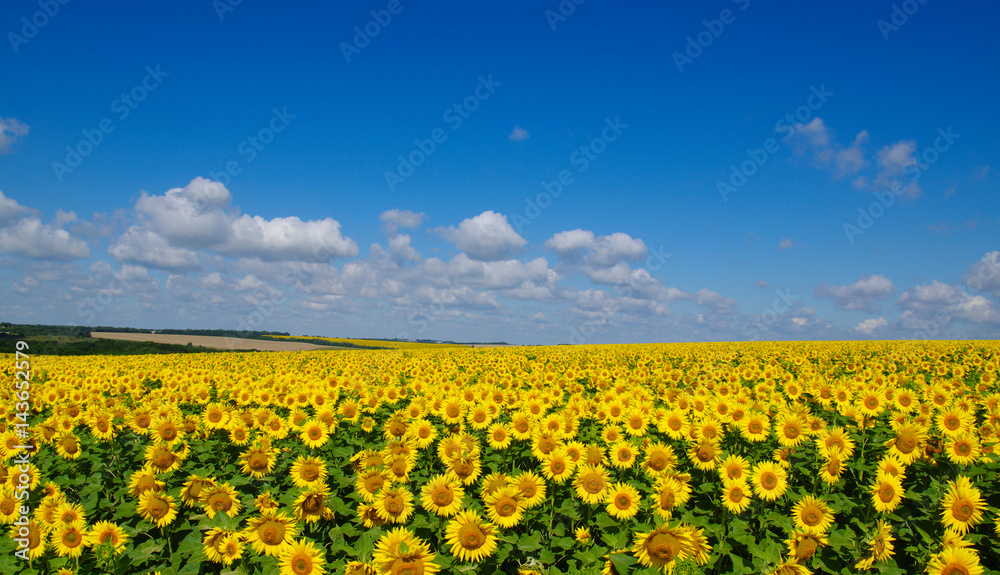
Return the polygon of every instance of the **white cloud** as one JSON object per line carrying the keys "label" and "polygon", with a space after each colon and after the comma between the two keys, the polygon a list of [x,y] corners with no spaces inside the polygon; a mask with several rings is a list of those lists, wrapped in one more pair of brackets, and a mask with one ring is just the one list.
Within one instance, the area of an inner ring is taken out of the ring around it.
{"label": "white cloud", "polygon": [[978,261],[973,264],[963,277],[963,284],[973,291],[986,291],[991,293],[995,296],[1000,296],[1000,251],[991,251],[986,254]]}
{"label": "white cloud", "polygon": [[225,210],[233,199],[230,193],[221,183],[197,177],[183,188],[174,188],[169,190],[162,196],[150,195],[143,191],[134,208],[137,213],[148,218],[149,228],[170,242],[172,246],[199,249],[207,248],[227,242],[231,236],[232,215]]}
{"label": "white cloud", "polygon": [[517,141],[521,141],[530,138],[528,131],[516,125],[515,126],[512,132],[508,137],[510,140]]}
{"label": "white cloud", "polygon": [[889,323],[882,317],[879,318],[867,319],[860,322],[855,326],[854,330],[865,335],[871,335],[875,330],[887,327]]}
{"label": "white cloud", "polygon": [[842,286],[832,286],[825,284],[814,288],[814,297],[830,299],[840,308],[846,310],[864,310],[873,311],[879,308],[877,301],[886,299],[896,290],[891,280],[880,274],[864,277],[853,284]]}
{"label": "white cloud", "polygon": [[380,219],[383,224],[383,230],[389,236],[395,235],[400,228],[405,229],[413,229],[420,226],[427,216],[422,212],[419,213],[408,210],[393,209],[385,211],[380,214]]}
{"label": "white cloud", "polygon": [[869,136],[867,131],[863,130],[856,135],[850,146],[846,147],[836,142],[834,136],[821,118],[817,117],[807,124],[795,124],[788,140],[797,153],[811,156],[815,165],[819,167],[834,169],[836,177],[840,178],[859,172],[866,164],[863,147],[868,142]]}
{"label": "white cloud", "polygon": [[406,234],[399,234],[390,238],[389,243],[389,251],[398,258],[405,261],[411,261],[416,262],[422,259],[420,255],[411,244],[411,237]]}
{"label": "white cloud", "polygon": [[790,249],[793,245],[792,239],[788,238],[784,238],[779,244],[779,249],[782,250],[786,250]]}
{"label": "white cloud", "polygon": [[[901,178],[906,171],[917,165],[917,161],[915,156],[917,147],[915,140],[902,140],[891,145],[883,147],[877,154],[877,162],[880,169],[872,185],[879,190],[892,189],[893,184],[902,185]],[[911,181],[906,187],[906,195],[915,199],[921,195],[921,191],[916,181]]]}
{"label": "white cloud", "polygon": [[151,230],[142,228],[138,226],[131,226],[128,230],[111,243],[107,252],[118,262],[140,264],[156,268],[177,272],[189,271],[200,268],[202,264],[195,252],[189,249],[172,247],[166,239]]}
{"label": "white cloud", "polygon": [[919,284],[903,293],[896,303],[899,308],[905,310],[897,322],[902,327],[909,329],[933,330],[935,337],[940,330],[957,320],[973,324],[1000,325],[1000,310],[995,302],[980,295],[971,295],[960,286],[955,286],[935,280],[928,284]]}
{"label": "white cloud", "polygon": [[89,257],[90,251],[86,243],[82,240],[73,236],[65,230],[51,224],[42,224],[40,219],[36,217],[27,217],[19,220],[8,226],[0,228],[0,253],[19,255],[31,258],[45,260],[69,260]]}
{"label": "white cloud", "polygon": [[0,154],[8,154],[12,152],[12,145],[21,137],[28,134],[30,127],[14,118],[9,118],[5,119],[0,116]]}
{"label": "white cloud", "polygon": [[504,259],[522,248],[527,244],[527,240],[520,236],[510,225],[505,215],[491,211],[487,211],[475,217],[463,220],[459,225],[457,229],[453,226],[437,229],[440,236],[454,244],[456,248],[466,253],[472,258],[484,261],[494,261]]}
{"label": "white cloud", "polygon": [[648,255],[648,248],[641,239],[631,237],[627,234],[619,232],[604,236],[597,236],[591,231],[578,229],[556,233],[544,243],[545,247],[555,252],[561,259],[570,263],[585,264],[594,267],[613,267],[625,261],[640,261]]}
{"label": "white cloud", "polygon": [[325,259],[331,257],[352,257],[358,255],[358,248],[354,241],[341,235],[339,222],[330,218],[321,220],[303,221],[295,216],[275,218],[268,220],[259,216],[249,216],[245,214],[232,223],[232,236],[226,245],[217,247],[216,251],[222,254],[256,258],[273,261],[280,260],[306,260],[310,258]]}
{"label": "white cloud", "polygon": [[14,199],[6,196],[0,190],[0,226],[4,226],[13,222],[23,216],[31,214],[37,215],[38,211],[20,204]]}

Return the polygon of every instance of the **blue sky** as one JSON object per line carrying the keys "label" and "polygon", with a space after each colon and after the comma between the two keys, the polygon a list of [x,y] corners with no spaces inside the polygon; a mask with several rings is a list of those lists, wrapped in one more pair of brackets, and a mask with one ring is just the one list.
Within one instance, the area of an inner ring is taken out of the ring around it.
{"label": "blue sky", "polygon": [[991,26],[1000,8],[972,2],[849,2],[815,5],[739,0],[675,6],[598,2],[429,3],[412,0],[289,5],[244,1],[66,3],[14,0],[0,8],[5,89],[0,94],[0,311],[7,322],[280,330],[300,334],[528,343],[822,339],[996,338],[1000,330],[1000,154],[997,112],[999,42]]}

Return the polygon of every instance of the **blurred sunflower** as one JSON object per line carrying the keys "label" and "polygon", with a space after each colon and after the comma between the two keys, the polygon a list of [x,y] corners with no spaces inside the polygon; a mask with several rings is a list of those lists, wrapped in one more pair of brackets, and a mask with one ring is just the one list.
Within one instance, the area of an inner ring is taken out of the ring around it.
{"label": "blurred sunflower", "polygon": [[324,482],[327,476],[327,469],[323,459],[316,457],[306,457],[299,455],[292,465],[290,471],[293,484],[298,487],[304,488],[311,487]]}
{"label": "blurred sunflower", "polygon": [[146,520],[156,525],[161,528],[172,523],[177,516],[177,508],[174,502],[174,498],[164,493],[151,490],[147,490],[140,495],[137,510],[140,515]]}
{"label": "blurred sunflower", "polygon": [[656,569],[663,573],[671,573],[677,561],[682,560],[690,554],[693,542],[689,531],[680,528],[663,525],[647,533],[635,533],[632,551],[639,563],[644,566]]}
{"label": "blurred sunflower", "polygon": [[223,482],[208,487],[202,492],[200,501],[203,509],[210,519],[215,517],[216,513],[223,513],[230,517],[234,517],[240,513],[241,509],[241,504],[239,499],[239,495],[236,491],[229,483]]}
{"label": "blurred sunflower", "polygon": [[980,563],[979,557],[975,550],[966,548],[950,547],[932,556],[927,567],[928,575],[950,575],[954,574],[971,575],[981,575],[984,569]]}
{"label": "blurred sunflower", "polygon": [[812,558],[820,549],[828,544],[828,538],[823,534],[819,534],[807,531],[795,530],[792,534],[786,541],[789,557],[799,562],[805,562]]}

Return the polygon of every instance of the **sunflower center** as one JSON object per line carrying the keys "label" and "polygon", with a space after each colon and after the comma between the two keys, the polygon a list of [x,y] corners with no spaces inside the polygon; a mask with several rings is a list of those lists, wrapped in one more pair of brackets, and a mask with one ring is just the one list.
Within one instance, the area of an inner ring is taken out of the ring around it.
{"label": "sunflower center", "polygon": [[306,513],[311,514],[315,514],[319,512],[322,506],[322,497],[315,495],[311,495],[304,500],[302,504],[302,508]]}
{"label": "sunflower center", "polygon": [[961,419],[954,415],[949,415],[944,419],[945,427],[949,430],[954,431],[961,428]]}
{"label": "sunflower center", "polygon": [[955,452],[960,456],[964,457],[968,457],[972,450],[971,446],[965,441],[955,444]]}
{"label": "sunflower center", "polygon": [[248,459],[247,465],[252,471],[259,472],[265,471],[268,466],[268,459],[265,454],[258,452],[254,452]]}
{"label": "sunflower center", "polygon": [[622,510],[626,510],[630,508],[632,501],[630,496],[623,493],[616,496],[615,501],[615,505],[618,509]]}
{"label": "sunflower center", "polygon": [[165,516],[169,511],[169,506],[165,501],[158,499],[152,499],[148,506],[148,514],[154,518],[159,519]]}
{"label": "sunflower center", "polygon": [[814,555],[818,548],[818,543],[813,537],[806,537],[796,545],[795,552],[796,557],[802,559],[806,559]]}
{"label": "sunflower center", "polygon": [[517,506],[517,502],[513,499],[509,497],[502,497],[496,502],[495,507],[496,513],[502,517],[507,517],[511,516],[516,512]]}
{"label": "sunflower center", "polygon": [[760,422],[754,421],[748,424],[748,431],[752,434],[761,434],[763,430],[763,426]]}
{"label": "sunflower center", "polygon": [[388,572],[391,575],[423,575],[425,571],[422,558],[401,557],[396,559],[390,564]]}
{"label": "sunflower center", "polygon": [[176,458],[174,454],[168,450],[163,448],[158,448],[152,453],[151,462],[155,467],[162,469],[166,469],[172,466]]}
{"label": "sunflower center", "polygon": [[738,486],[733,488],[730,492],[729,497],[730,501],[735,502],[733,503],[738,503],[743,500],[745,495],[742,489]]}
{"label": "sunflower center", "polygon": [[715,449],[710,445],[706,444],[702,444],[698,449],[696,453],[698,459],[702,462],[708,462],[714,460],[715,456]]}
{"label": "sunflower center", "polygon": [[910,431],[902,431],[895,441],[896,448],[902,453],[907,454],[913,451],[916,447],[917,442],[915,436]]}
{"label": "sunflower center", "polygon": [[278,545],[284,541],[286,529],[283,523],[270,519],[260,525],[258,532],[259,539],[266,545],[274,546]]}
{"label": "sunflower center", "polygon": [[61,443],[63,449],[66,453],[71,455],[77,453],[79,450],[78,444],[76,438],[72,437],[66,437]]}
{"label": "sunflower center", "polygon": [[682,547],[681,541],[674,536],[668,533],[657,533],[646,541],[646,550],[649,555],[658,559],[664,562],[672,561],[679,553]]}
{"label": "sunflower center", "polygon": [[789,424],[784,427],[784,433],[787,439],[793,439],[797,438],[800,434],[800,430],[798,426],[794,424]]}
{"label": "sunflower center", "polygon": [[106,544],[104,543],[113,544],[114,542],[114,535],[111,531],[106,531],[100,535],[99,542],[101,544]]}
{"label": "sunflower center", "polygon": [[667,462],[666,457],[662,454],[656,453],[651,455],[649,460],[648,467],[656,471],[661,471],[666,468]]}
{"label": "sunflower center", "polygon": [[312,572],[312,559],[303,555],[299,555],[292,560],[291,565],[293,573],[300,575],[305,575]]}
{"label": "sunflower center", "polygon": [[62,540],[63,545],[67,547],[74,548],[82,545],[83,539],[80,532],[74,528],[69,530],[63,535]]}
{"label": "sunflower center", "polygon": [[894,487],[890,485],[883,485],[879,491],[879,496],[880,500],[884,503],[890,503],[894,498],[896,493]]}
{"label": "sunflower center", "polygon": [[561,460],[557,459],[552,461],[550,468],[554,475],[558,475],[564,472],[566,468],[565,462]]}
{"label": "sunflower center", "polygon": [[322,436],[322,430],[316,427],[309,428],[308,435],[309,439],[314,441],[319,440]]}
{"label": "sunflower center", "polygon": [[454,495],[450,485],[444,485],[436,489],[433,495],[433,501],[439,506],[445,506],[450,504],[454,500]]}
{"label": "sunflower center", "polygon": [[215,511],[226,512],[231,509],[233,502],[228,494],[220,492],[212,495],[208,498],[208,503]]}
{"label": "sunflower center", "polygon": [[604,486],[602,478],[596,474],[593,473],[586,475],[582,482],[582,485],[585,491],[591,494],[597,494],[602,490]]}
{"label": "sunflower center", "polygon": [[772,472],[767,472],[761,475],[760,483],[763,488],[767,490],[772,490],[776,488],[778,483],[778,479],[776,475]]}
{"label": "sunflower center", "polygon": [[458,540],[463,548],[473,550],[480,548],[486,543],[487,539],[486,534],[478,524],[470,523],[462,526],[458,532]]}
{"label": "sunflower center", "polygon": [[814,508],[810,508],[805,511],[802,515],[802,519],[803,523],[810,527],[814,527],[818,525],[822,522],[823,515],[818,510]]}
{"label": "sunflower center", "polygon": [[952,506],[952,515],[955,520],[962,522],[968,522],[971,518],[974,512],[973,506],[968,501],[958,500]]}
{"label": "sunflower center", "polygon": [[300,472],[300,476],[304,481],[311,482],[316,481],[319,476],[319,470],[317,465],[313,463],[307,463],[301,467]]}

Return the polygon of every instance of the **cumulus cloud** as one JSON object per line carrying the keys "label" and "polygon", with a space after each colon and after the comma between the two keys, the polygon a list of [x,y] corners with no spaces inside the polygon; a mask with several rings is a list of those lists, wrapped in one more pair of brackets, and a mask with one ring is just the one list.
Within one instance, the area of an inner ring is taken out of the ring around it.
{"label": "cumulus cloud", "polygon": [[5,226],[26,215],[37,215],[39,211],[19,204],[15,199],[6,196],[0,190],[0,226]]}
{"label": "cumulus cloud", "polygon": [[640,239],[631,237],[627,234],[619,232],[604,236],[597,236],[589,230],[576,229],[557,233],[544,243],[545,247],[553,251],[564,261],[596,267],[613,267],[625,261],[638,261],[644,259],[648,253],[647,245]]}
{"label": "cumulus cloud", "polygon": [[438,229],[439,235],[454,244],[457,248],[471,257],[483,261],[494,261],[504,259],[521,249],[527,244],[527,240],[520,236],[509,223],[505,215],[491,211],[486,211],[479,215],[462,221],[457,228],[453,226]]}
{"label": "cumulus cloud", "polygon": [[932,330],[936,332],[957,320],[973,324],[1000,325],[1000,310],[995,302],[981,295],[971,295],[961,286],[950,285],[934,279],[931,283],[917,285],[903,293],[895,304],[905,311],[896,322],[902,327],[908,329]]}
{"label": "cumulus cloud", "polygon": [[528,131],[516,125],[515,125],[512,132],[508,137],[511,141],[521,141],[530,138]]}
{"label": "cumulus cloud", "polygon": [[0,154],[8,154],[12,152],[12,147],[15,142],[23,136],[28,134],[30,127],[14,118],[9,118],[5,119],[0,116]]}
{"label": "cumulus cloud", "polygon": [[389,243],[389,251],[399,260],[416,262],[421,260],[421,256],[411,244],[411,237],[406,234],[398,234],[390,238]]}
{"label": "cumulus cloud", "polygon": [[413,229],[420,226],[427,216],[422,212],[419,213],[408,210],[393,209],[382,212],[380,215],[383,231],[389,236],[395,235],[399,229]]}
{"label": "cumulus cloud", "polygon": [[[916,152],[917,146],[915,140],[902,140],[891,145],[883,147],[877,154],[877,162],[880,170],[875,179],[873,186],[879,190],[892,189],[894,184],[902,185],[901,179],[908,169],[912,169],[917,166]],[[910,181],[905,188],[905,194],[911,198],[918,198],[921,194],[921,190],[916,181]]]}
{"label": "cumulus cloud", "polygon": [[991,251],[983,256],[979,261],[975,262],[963,276],[963,282],[971,291],[986,291],[991,293],[996,296],[1000,296],[1000,251]]}
{"label": "cumulus cloud", "polygon": [[888,327],[888,322],[882,317],[877,318],[867,319],[857,323],[854,329],[857,332],[867,335],[871,335],[875,330]]}
{"label": "cumulus cloud", "polygon": [[82,240],[73,236],[67,231],[57,226],[49,224],[43,224],[38,217],[25,217],[0,229],[0,253],[18,255],[41,260],[59,260],[64,261],[89,257],[90,251],[86,243]]}
{"label": "cumulus cloud", "polygon": [[797,153],[810,156],[817,167],[833,169],[837,178],[857,173],[867,164],[863,148],[869,138],[867,131],[862,131],[856,135],[852,143],[847,148],[837,143],[833,134],[821,118],[816,117],[807,124],[798,123],[794,126],[788,140]]}
{"label": "cumulus cloud", "polygon": [[260,216],[240,215],[239,210],[231,206],[232,195],[221,183],[198,177],[184,187],[171,189],[161,196],[142,193],[134,206],[139,222],[112,243],[109,253],[119,261],[136,262],[176,272],[200,267],[196,250],[220,255],[272,261],[324,261],[332,258],[357,256],[358,252],[356,242],[341,235],[341,224],[332,218],[304,221],[295,216],[266,219]]}
{"label": "cumulus cloud", "polygon": [[820,298],[831,299],[837,307],[847,310],[862,310],[875,311],[881,306],[876,302],[887,299],[896,289],[891,280],[882,275],[871,275],[863,278],[852,284],[844,286],[832,286],[825,284],[814,288],[814,297]]}

